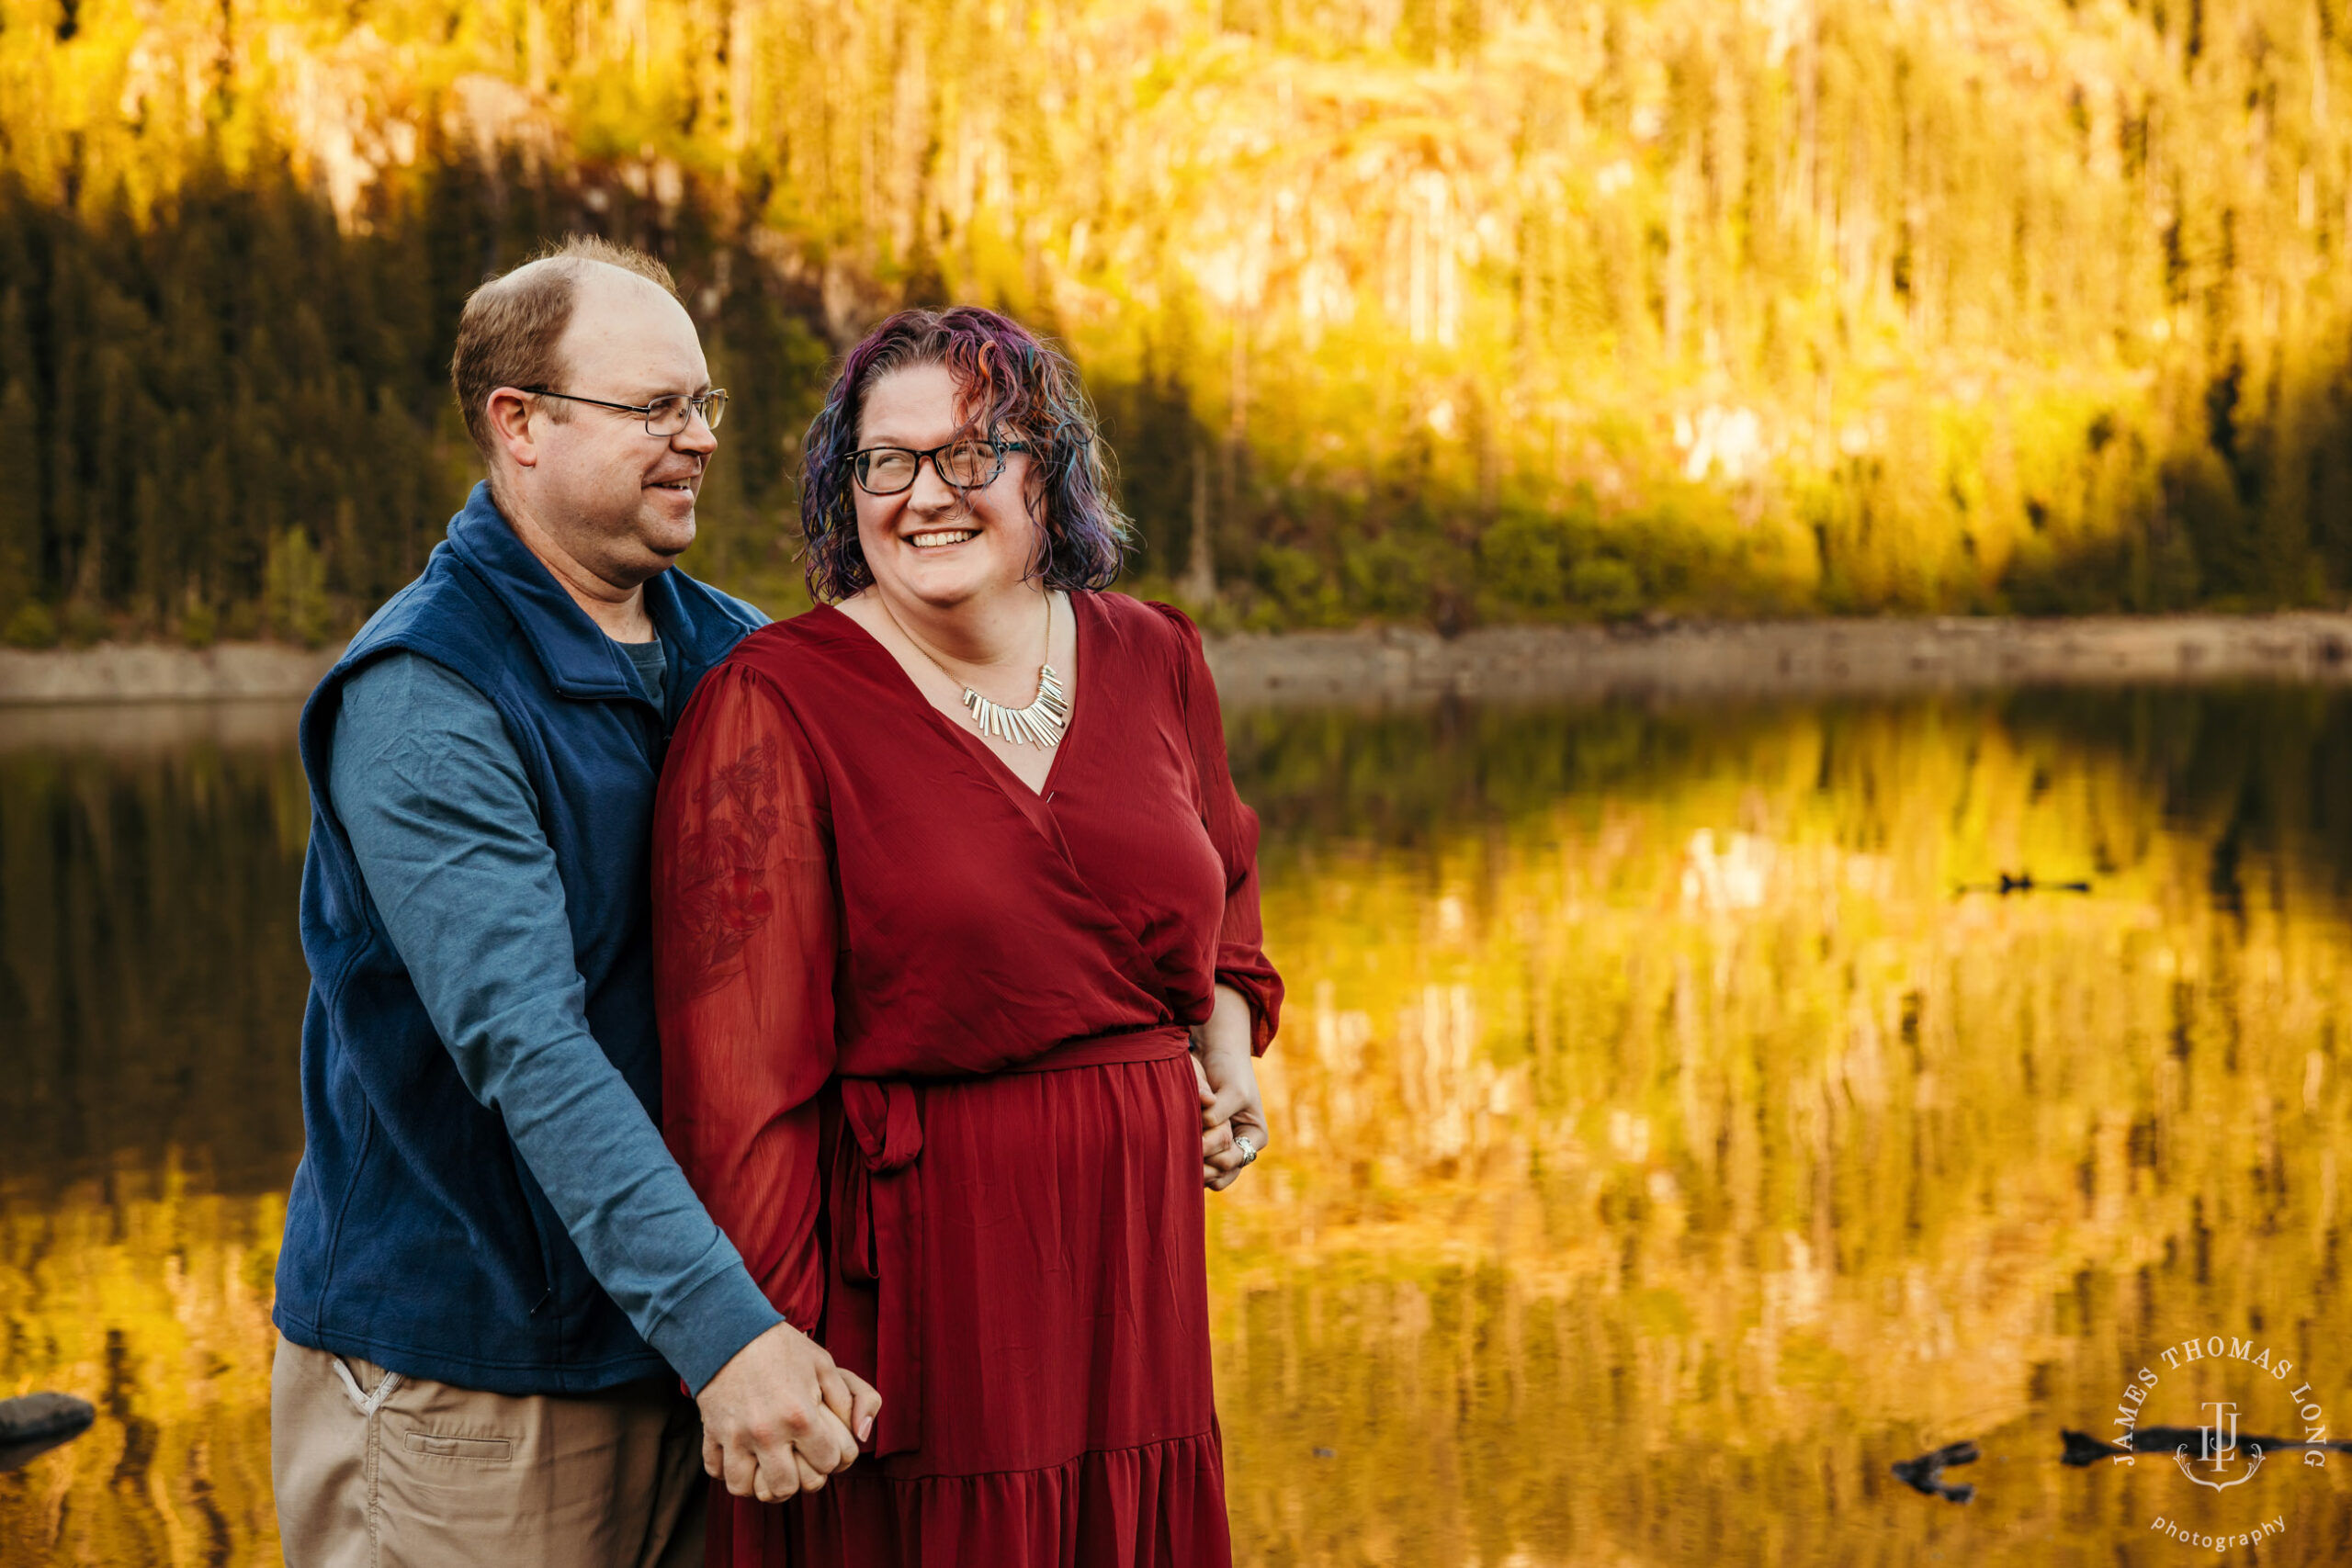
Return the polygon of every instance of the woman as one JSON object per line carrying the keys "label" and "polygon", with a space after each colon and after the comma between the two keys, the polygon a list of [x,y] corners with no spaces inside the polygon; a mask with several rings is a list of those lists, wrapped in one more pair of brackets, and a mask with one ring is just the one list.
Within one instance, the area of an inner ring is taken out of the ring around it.
{"label": "woman", "polygon": [[1214,690],[1193,626],[1176,612],[1101,591],[1116,571],[1125,525],[1108,498],[1091,412],[1069,362],[998,313],[966,309],[894,316],[851,353],[807,440],[802,517],[815,610],[752,635],[703,683],[674,737],[657,806],[654,899],[667,1134],[686,1172],[780,1311],[882,1394],[865,1462],[785,1506],[713,1491],[711,1563],[1196,1566],[1230,1561],[1209,1364],[1202,1187],[1227,1186],[1266,1145],[1252,1058],[1272,1037],[1282,987],[1261,950],[1253,817],[1232,792]]}

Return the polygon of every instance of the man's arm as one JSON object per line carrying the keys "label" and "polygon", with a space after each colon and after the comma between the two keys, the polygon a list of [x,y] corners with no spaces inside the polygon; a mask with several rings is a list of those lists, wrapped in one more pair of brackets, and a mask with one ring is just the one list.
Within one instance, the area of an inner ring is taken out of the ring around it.
{"label": "man's arm", "polygon": [[496,708],[469,684],[423,657],[399,653],[368,667],[344,686],[329,787],[371,896],[468,1089],[496,1111],[596,1278],[641,1334],[697,1393],[741,1349],[782,1321],[691,1189],[639,1102],[589,1032],[561,883],[521,762]]}

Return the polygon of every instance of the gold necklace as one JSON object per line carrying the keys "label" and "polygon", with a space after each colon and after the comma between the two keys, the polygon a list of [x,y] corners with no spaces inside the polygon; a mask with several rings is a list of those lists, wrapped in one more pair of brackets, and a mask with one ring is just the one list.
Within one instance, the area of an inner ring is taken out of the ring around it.
{"label": "gold necklace", "polygon": [[[981,734],[1051,750],[1060,743],[1070,719],[1069,700],[1050,660],[1053,617],[1052,591],[1046,592],[1047,660],[1041,663],[1036,694],[1028,705],[1015,709],[995,702],[967,684],[962,685],[962,702],[973,716]],[[900,632],[951,682],[956,680],[922,642],[899,626]],[[882,607],[889,614],[887,600]]]}

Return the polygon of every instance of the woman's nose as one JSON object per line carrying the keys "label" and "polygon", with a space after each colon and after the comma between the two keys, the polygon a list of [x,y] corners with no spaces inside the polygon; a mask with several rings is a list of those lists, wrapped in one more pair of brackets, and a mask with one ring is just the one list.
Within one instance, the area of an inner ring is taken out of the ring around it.
{"label": "woman's nose", "polygon": [[963,493],[945,482],[938,472],[937,458],[934,455],[920,462],[909,499],[909,505],[920,510],[932,511],[950,509],[961,503]]}

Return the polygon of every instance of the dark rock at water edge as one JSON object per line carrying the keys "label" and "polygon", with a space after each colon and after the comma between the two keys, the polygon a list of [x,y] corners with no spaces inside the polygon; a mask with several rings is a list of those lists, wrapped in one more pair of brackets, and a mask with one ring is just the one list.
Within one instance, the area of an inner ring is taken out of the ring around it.
{"label": "dark rock at water edge", "polygon": [[[2202,1428],[2157,1426],[2138,1427],[2128,1444],[2109,1442],[2075,1429],[2062,1429],[2062,1464],[2079,1469],[2115,1457],[2169,1457],[2185,1449],[2202,1455],[2209,1434]],[[2296,1440],[2259,1435],[2237,1435],[2233,1439],[2234,1447],[2267,1452],[2278,1450],[2352,1452],[2352,1440]]]}
{"label": "dark rock at water edge", "polygon": [[42,1453],[79,1436],[93,1425],[96,1413],[92,1404],[74,1396],[54,1393],[41,1393],[0,1401],[0,1472],[15,1470]]}
{"label": "dark rock at water edge", "polygon": [[1981,1454],[1973,1440],[1962,1440],[1891,1466],[1894,1475],[1922,1495],[1940,1497],[1956,1504],[1966,1504],[1973,1499],[1976,1489],[1969,1483],[1946,1483],[1941,1477],[1945,1467],[1976,1462]]}

